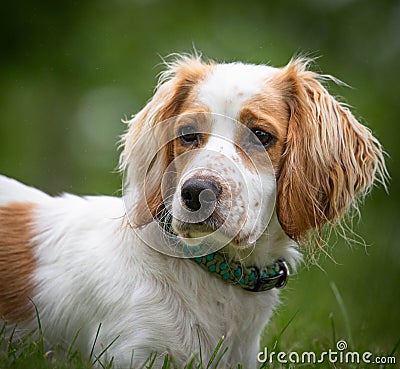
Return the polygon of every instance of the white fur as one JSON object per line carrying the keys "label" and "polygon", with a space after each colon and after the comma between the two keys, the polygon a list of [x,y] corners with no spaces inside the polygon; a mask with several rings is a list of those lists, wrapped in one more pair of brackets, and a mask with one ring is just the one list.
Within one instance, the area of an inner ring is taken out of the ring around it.
{"label": "white fur", "polygon": [[251,65],[239,63],[231,63],[229,64],[219,64],[216,67],[201,86],[198,98],[200,102],[204,103],[214,113],[230,117],[234,119],[238,119],[237,115],[241,108],[241,104],[256,94],[262,92],[262,86],[266,81],[277,70],[275,68],[263,65]]}

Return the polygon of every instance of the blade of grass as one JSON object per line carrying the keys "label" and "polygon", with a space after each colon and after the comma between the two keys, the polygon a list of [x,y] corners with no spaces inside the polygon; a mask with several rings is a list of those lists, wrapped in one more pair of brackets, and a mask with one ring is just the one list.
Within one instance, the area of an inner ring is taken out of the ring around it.
{"label": "blade of grass", "polygon": [[170,369],[170,363],[171,363],[169,359],[169,355],[167,353],[164,358],[162,369]]}
{"label": "blade of grass", "polygon": [[197,367],[198,369],[202,369],[203,367],[202,349],[201,344],[200,335],[198,330],[197,329],[197,334],[199,345],[199,359],[200,361]]}
{"label": "blade of grass", "polygon": [[0,333],[0,349],[5,350],[6,350],[7,346],[7,332],[6,334],[7,322],[5,321],[3,321],[3,325],[1,330]]}
{"label": "blade of grass", "polygon": [[331,312],[329,316],[330,321],[331,325],[332,334],[333,344],[334,346],[336,343],[336,334],[335,325],[333,317],[333,313]]}
{"label": "blade of grass", "polygon": [[299,310],[298,309],[288,321],[284,327],[282,328],[277,337],[275,341],[274,349],[276,349],[278,346],[280,340],[283,334],[284,333],[295,318],[299,312]]}
{"label": "blade of grass", "polygon": [[394,347],[390,353],[389,355],[392,356],[396,353],[397,350],[400,346],[400,337],[399,339],[396,343]]}
{"label": "blade of grass", "polygon": [[152,353],[149,357],[148,359],[143,366],[144,367],[146,367],[148,369],[152,369],[154,365],[157,355],[156,353]]}
{"label": "blade of grass", "polygon": [[336,285],[333,281],[330,281],[330,286],[336,299],[343,317],[348,338],[350,342],[350,346],[354,349],[354,344],[352,336],[350,322],[346,307],[344,303],[344,301]]}
{"label": "blade of grass", "polygon": [[228,347],[225,347],[223,351],[221,353],[217,360],[214,364],[213,368],[215,369],[219,368],[219,364],[221,361],[223,357],[226,353],[228,349]]}
{"label": "blade of grass", "polygon": [[71,356],[72,352],[72,350],[80,333],[80,329],[79,328],[74,336],[72,341],[68,348],[66,355],[66,358],[69,360]]}
{"label": "blade of grass", "polygon": [[114,357],[113,356],[109,362],[108,362],[106,366],[103,366],[104,369],[111,369],[113,366]]}
{"label": "blade of grass", "polygon": [[[106,369],[106,368],[101,361],[98,361],[98,364],[102,367],[100,368]],[[92,366],[93,366],[93,365],[92,364]]]}
{"label": "blade of grass", "polygon": [[33,300],[29,298],[30,302],[33,304],[37,321],[38,326],[39,338],[37,342],[39,346],[39,353],[42,357],[44,354],[44,344],[42,327],[38,309],[36,305]]}
{"label": "blade of grass", "polygon": [[222,336],[213,352],[208,362],[206,369],[209,369],[211,365],[219,351],[224,341],[225,337],[223,336]]}
{"label": "blade of grass", "polygon": [[[296,317],[300,310],[297,310],[293,315],[288,321],[286,324],[281,330],[275,340],[275,345],[274,343],[273,351],[280,351],[279,348],[279,342],[283,334]],[[261,369],[266,369],[269,364],[267,361],[265,362],[264,362],[260,368]]]}
{"label": "blade of grass", "polygon": [[[396,352],[400,345],[400,337],[391,351],[388,356],[394,356],[394,355]],[[380,369],[382,369],[386,368],[386,364],[382,364],[380,367]]]}
{"label": "blade of grass", "polygon": [[93,365],[97,362],[101,363],[99,362],[100,359],[106,352],[117,340],[120,336],[119,335],[113,339],[110,344],[107,345],[101,352],[97,357],[96,355],[96,360],[91,364]]}
{"label": "blade of grass", "polygon": [[16,350],[13,349],[13,345],[12,344],[14,336],[15,333],[17,328],[17,324],[15,324],[13,328],[10,336],[7,343],[6,348],[7,353],[8,357],[13,356],[14,361],[16,358]]}
{"label": "blade of grass", "polygon": [[133,348],[132,350],[130,362],[129,369],[133,369],[133,365],[132,367],[133,364],[134,350]]}
{"label": "blade of grass", "polygon": [[5,320],[3,323],[2,329],[0,331],[0,339],[1,337],[0,343],[4,342],[5,340],[6,332],[6,328],[7,324]]}
{"label": "blade of grass", "polygon": [[185,369],[193,369],[197,354],[193,354],[192,357],[188,363],[185,367]]}
{"label": "blade of grass", "polygon": [[97,341],[101,327],[102,323],[99,323],[99,325],[97,329],[93,344],[91,349],[89,357],[89,361],[91,361],[93,356],[94,351],[96,343],[97,343]]}

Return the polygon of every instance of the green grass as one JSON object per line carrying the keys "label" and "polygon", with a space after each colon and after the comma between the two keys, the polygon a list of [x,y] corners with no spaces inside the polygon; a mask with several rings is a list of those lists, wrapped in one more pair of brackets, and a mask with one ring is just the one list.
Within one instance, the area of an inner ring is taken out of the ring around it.
{"label": "green grass", "polygon": [[[86,360],[78,351],[74,349],[74,344],[79,332],[75,336],[69,347],[58,345],[52,351],[45,351],[43,339],[41,332],[40,320],[38,320],[38,328],[34,330],[21,339],[15,339],[13,333],[10,339],[6,339],[6,324],[5,322],[0,330],[0,369],[7,369],[11,368],[20,369],[88,369],[97,368],[110,369],[113,365],[113,358],[109,361],[103,360],[103,356],[116,340],[112,341],[109,345],[98,354],[94,354],[94,349],[101,327],[100,323],[92,347],[89,357]],[[186,365],[184,369],[213,369],[218,368],[221,360],[225,354],[226,350],[222,349],[223,339],[222,337],[210,358],[203,358],[201,351],[198,356],[193,356],[193,359]],[[142,367],[144,369],[161,369],[156,367],[157,354],[151,354],[147,361]],[[165,356],[162,369],[169,369],[173,367],[171,358]],[[242,369],[239,364],[236,369]]]}
{"label": "green grass", "polygon": [[[38,327],[21,339],[16,339],[13,334],[7,341],[6,336],[6,323],[0,328],[0,369],[7,369],[89,369],[96,368],[111,369],[114,360],[108,361],[103,360],[104,355],[113,344],[115,340],[99,353],[95,354],[94,349],[101,327],[100,323],[89,356],[86,360],[74,347],[79,330],[76,334],[70,345],[66,347],[59,345],[50,351],[45,351],[41,328],[40,320],[38,317]],[[298,310],[286,320],[274,324],[266,331],[270,333],[269,339],[265,341],[265,345],[268,349],[268,353],[281,351],[288,353],[295,351],[301,356],[302,352],[315,352],[318,358],[321,353],[330,349],[335,350],[338,337],[336,319],[332,314],[326,317],[330,325],[330,331],[316,339],[309,342],[301,337],[295,336],[292,330],[296,322],[302,319],[301,312]],[[386,369],[395,368],[393,364],[384,365],[351,363],[345,364],[334,364],[325,359],[323,363],[314,365],[302,364],[280,363],[275,359],[273,363],[266,362],[261,365],[261,369],[288,368],[304,367],[309,368],[335,368],[339,367],[352,369],[362,367]],[[183,369],[217,369],[221,360],[225,354],[226,349],[222,349],[223,339],[222,337],[210,358],[204,358],[201,351]],[[372,348],[359,346],[351,339],[351,324],[344,301],[335,284],[331,283],[332,290],[338,304],[342,316],[338,318],[344,323],[347,334],[346,340],[349,345],[348,351],[362,353]],[[168,356],[164,358],[162,368],[156,367],[157,354],[151,354],[142,369],[170,369],[174,368],[171,360]],[[390,352],[373,352],[374,356],[396,357],[400,344],[400,338],[395,344]],[[238,364],[234,369],[247,369]]]}

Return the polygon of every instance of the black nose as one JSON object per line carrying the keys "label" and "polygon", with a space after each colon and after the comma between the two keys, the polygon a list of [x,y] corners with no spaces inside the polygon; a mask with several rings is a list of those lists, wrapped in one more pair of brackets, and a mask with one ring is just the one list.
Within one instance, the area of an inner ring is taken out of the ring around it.
{"label": "black nose", "polygon": [[211,179],[189,178],[183,185],[181,191],[181,196],[183,201],[187,208],[191,211],[197,211],[203,206],[209,208],[214,205],[217,201],[219,197],[221,192],[221,188],[219,184],[215,181]]}

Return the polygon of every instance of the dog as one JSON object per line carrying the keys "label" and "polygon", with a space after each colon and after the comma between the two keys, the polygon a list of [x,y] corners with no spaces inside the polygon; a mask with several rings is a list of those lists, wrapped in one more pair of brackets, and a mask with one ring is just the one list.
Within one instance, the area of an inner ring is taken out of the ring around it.
{"label": "dog", "polygon": [[180,56],[168,64],[148,104],[128,122],[127,132],[122,138],[121,170],[124,174],[124,194],[121,198],[104,196],[79,197],[69,194],[53,197],[5,176],[0,176],[0,315],[10,328],[17,322],[20,332],[35,329],[38,315],[46,345],[73,342],[82,353],[105,351],[117,366],[140,366],[155,352],[160,367],[166,354],[179,367],[191,360],[209,360],[217,345],[221,345],[220,367],[236,366],[239,362],[246,368],[256,367],[260,335],[279,303],[279,289],[286,284],[289,274],[302,260],[300,247],[310,239],[320,240],[323,228],[336,225],[371,189],[374,183],[384,181],[386,171],[382,147],[370,130],[357,121],[347,106],[330,95],[323,84],[335,78],[310,71],[307,58],[294,58],[284,67],[205,61],[199,56]]}

